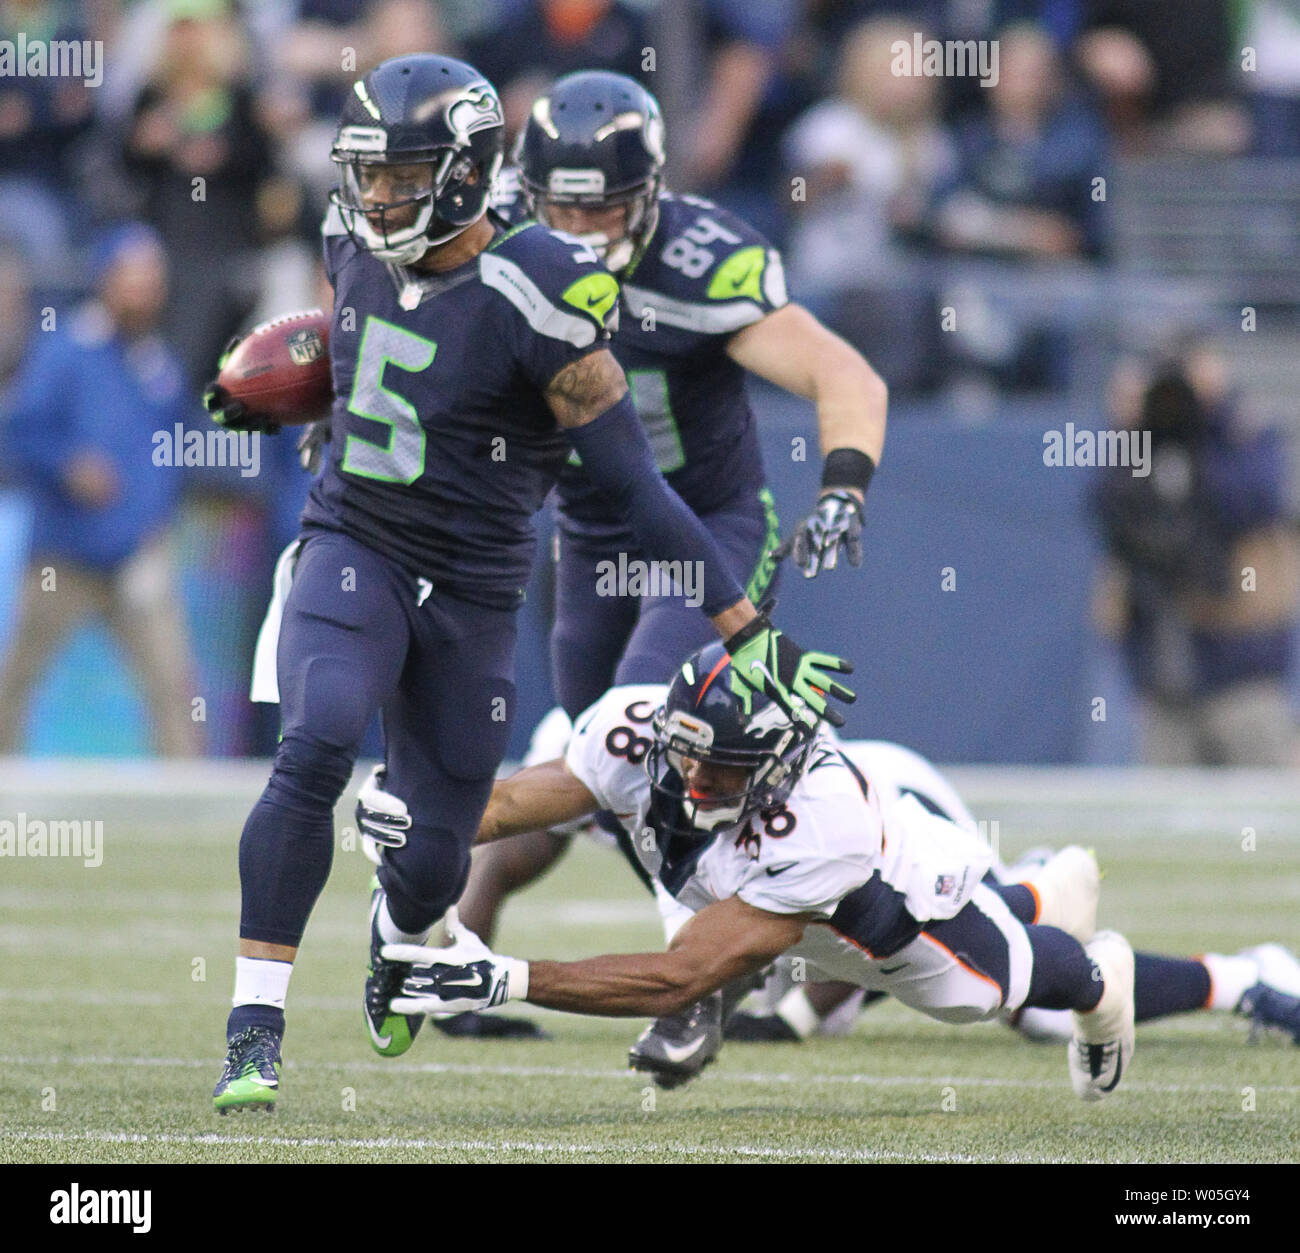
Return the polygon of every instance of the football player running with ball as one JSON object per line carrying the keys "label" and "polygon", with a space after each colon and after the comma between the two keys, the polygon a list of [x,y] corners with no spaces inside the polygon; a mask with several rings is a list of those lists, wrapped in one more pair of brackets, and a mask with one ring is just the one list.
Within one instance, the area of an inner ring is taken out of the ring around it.
{"label": "football player running with ball", "polygon": [[[239,853],[242,905],[234,1003],[227,1027],[228,1057],[213,1097],[217,1110],[275,1106],[286,993],[299,942],[332,863],[334,806],[349,780],[361,736],[377,710],[383,715],[389,782],[405,803],[409,819],[401,846],[386,850],[372,901],[365,1021],[374,1047],[388,1056],[404,1052],[424,1018],[391,1014],[388,1004],[409,970],[381,956],[384,943],[419,944],[464,888],[474,835],[507,744],[513,700],[512,665],[516,613],[535,549],[532,518],[572,450],[653,559],[686,562],[703,572],[700,606],[736,660],[735,681],[752,701],[755,684],[800,724],[830,715],[826,698],[853,699],[832,677],[849,669],[839,658],[802,651],[755,611],[715,540],[662,478],[608,339],[618,317],[618,286],[588,246],[533,222],[510,230],[488,211],[488,195],[503,155],[503,119],[497,94],[473,67],[443,56],[415,55],[386,61],[352,85],[332,150],[341,180],[323,229],[326,268],[335,292],[330,348],[335,397],[330,461],[311,491],[280,624],[276,667],[283,733],[268,785],[244,826]],[[208,406],[226,426],[258,427],[257,418],[210,388]]]}
{"label": "football player running with ball", "polygon": [[[662,187],[663,128],[656,100],[630,77],[591,70],[562,77],[535,103],[519,142],[518,167],[504,172],[496,200],[513,219],[529,215],[586,241],[621,280],[622,318],[611,349],[627,375],[634,403],[650,438],[659,468],[716,539],[732,572],[756,604],[772,590],[779,525],[761,461],[756,422],[745,390],[746,370],[815,403],[824,468],[816,508],[792,533],[792,557],[807,578],[835,567],[842,553],[854,566],[860,562],[864,494],[883,450],[888,390],[865,359],[787,296],[780,256],[748,223],[705,199],[671,194]],[[615,684],[663,682],[684,656],[709,641],[708,626],[685,594],[610,595],[606,573],[646,555],[598,484],[571,458],[558,488],[556,618],[551,643],[553,681],[559,703],[572,719]],[[547,872],[569,845],[565,834],[540,831],[477,855],[459,912],[468,926],[490,939],[504,900]],[[534,1024],[516,1019],[468,1016],[437,1024],[453,1034],[536,1034]],[[635,869],[640,865],[623,840],[621,846]]]}
{"label": "football player running with ball", "polygon": [[[914,796],[888,797],[831,738],[794,722],[769,699],[740,700],[731,688],[731,661],[721,644],[711,644],[688,659],[670,684],[615,688],[579,718],[565,758],[525,769],[496,785],[478,837],[488,841],[606,809],[619,815],[645,868],[690,916],[663,953],[600,956],[577,962],[523,961],[496,955],[453,919],[450,948],[393,945],[384,956],[414,966],[392,1006],[395,1013],[451,1013],[495,1007],[513,998],[568,1012],[617,1016],[674,1015],[785,954],[806,960],[810,978],[838,979],[883,992],[945,1023],[968,1024],[1027,1006],[1071,1010],[1075,1026],[1067,1057],[1073,1089],[1084,1100],[1100,1100],[1114,1090],[1128,1068],[1134,1045],[1134,956],[1129,943],[1115,932],[1094,932],[1095,877],[1079,875],[1075,894],[1059,882],[1052,913],[1061,926],[1030,922],[1048,905],[1022,884],[1004,888],[991,878],[992,851],[976,834],[927,810]],[[1070,931],[1092,936],[1085,946]]]}

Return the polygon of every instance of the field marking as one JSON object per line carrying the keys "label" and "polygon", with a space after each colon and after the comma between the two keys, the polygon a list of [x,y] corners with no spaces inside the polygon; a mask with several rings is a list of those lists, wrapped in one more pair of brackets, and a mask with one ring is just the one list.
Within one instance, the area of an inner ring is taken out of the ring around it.
{"label": "field marking", "polygon": [[814,1147],[765,1148],[751,1145],[723,1145],[712,1147],[672,1143],[648,1145],[635,1141],[615,1146],[515,1140],[452,1140],[392,1137],[345,1138],[325,1137],[237,1136],[215,1133],[29,1132],[0,1132],[0,1144],[12,1141],[22,1142],[131,1144],[148,1145],[181,1144],[196,1146],[270,1146],[290,1148],[369,1149],[403,1149],[446,1152],[525,1152],[534,1154],[616,1156],[629,1152],[713,1159],[729,1156],[783,1159],[798,1157],[829,1161],[913,1161],[966,1164],[992,1160],[1019,1163],[1061,1162],[1067,1159],[1011,1156],[991,1158],[955,1153],[909,1153],[887,1150],[843,1150]]}
{"label": "field marking", "polygon": [[[285,1070],[299,1072],[332,1071],[518,1078],[610,1079],[647,1081],[645,1075],[637,1071],[554,1066],[524,1066],[459,1063],[422,1063],[369,1061],[339,1062],[286,1060]],[[770,1085],[774,1084],[896,1087],[944,1085],[1015,1089],[1063,1089],[1065,1080],[953,1075],[911,1076],[863,1074],[798,1074],[787,1072],[732,1072],[710,1069],[707,1080],[710,1085],[718,1081]],[[146,1057],[0,1055],[0,1066],[102,1066],[193,1069],[215,1067],[219,1060]],[[1124,1091],[1182,1094],[1240,1093],[1240,1085],[1145,1083],[1141,1080],[1125,1082]],[[1251,1085],[1256,1091],[1300,1095],[1299,1085]]]}

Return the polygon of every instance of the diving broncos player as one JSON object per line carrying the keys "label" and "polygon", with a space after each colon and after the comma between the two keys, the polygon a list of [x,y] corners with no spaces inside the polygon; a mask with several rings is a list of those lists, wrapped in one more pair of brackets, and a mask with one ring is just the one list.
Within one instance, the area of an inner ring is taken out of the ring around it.
{"label": "diving broncos player", "polygon": [[[623,368],[662,472],[717,540],[734,574],[757,604],[772,587],[778,526],[745,387],[746,369],[816,403],[824,468],[817,508],[793,533],[792,556],[808,577],[835,566],[841,550],[855,566],[860,560],[864,492],[882,452],[886,422],[887,388],[862,356],[787,297],[780,256],[749,224],[708,201],[663,190],[664,129],[656,100],[631,78],[591,70],[561,77],[535,102],[520,140],[517,170],[505,171],[495,200],[513,217],[535,216],[588,242],[621,281],[622,318],[611,349]],[[684,656],[709,640],[707,626],[681,595],[616,596],[603,594],[598,572],[640,555],[638,544],[596,484],[572,463],[560,477],[557,527],[556,618],[551,640],[552,671],[557,700],[572,719],[614,684],[661,682]],[[467,925],[490,941],[503,900],[544,874],[569,845],[563,833],[539,832],[477,853],[459,913]],[[533,1024],[507,1018],[451,1019],[435,1025],[454,1033],[535,1033]]]}
{"label": "diving broncos player", "polygon": [[717,642],[688,658],[669,685],[633,685],[611,691],[580,717],[564,759],[536,765],[496,784],[478,836],[488,841],[606,809],[619,815],[644,866],[689,915],[665,952],[602,956],[575,962],[526,962],[496,955],[455,920],[448,949],[393,945],[384,955],[414,966],[392,1008],[401,1013],[482,1010],[516,999],[570,1012],[616,1016],[672,1016],[786,953],[805,959],[812,977],[841,979],[894,997],[940,1021],[963,1025],[1027,1006],[1073,1010],[1074,1032],[1067,1054],[1072,1087],[1083,1100],[1100,1100],[1114,1090],[1128,1068],[1134,1045],[1134,957],[1129,943],[1115,932],[1093,932],[1096,896],[1085,877],[1055,907],[1060,926],[1035,923],[1040,906],[1030,888],[991,881],[992,852],[976,833],[930,812],[915,796],[894,797],[829,738],[794,723],[773,703],[757,698],[746,708],[730,689],[730,658]]}
{"label": "diving broncos player", "polygon": [[[323,228],[326,269],[335,293],[330,349],[335,397],[331,460],[311,491],[279,629],[276,667],[283,730],[270,781],[244,826],[239,853],[242,895],[240,940],[226,1064],[213,1096],[217,1110],[275,1106],[288,981],[307,919],[330,871],[334,806],[350,776],[360,738],[377,710],[383,714],[389,778],[410,813],[404,843],[385,852],[372,901],[365,1023],[375,1050],[390,1056],[405,1051],[423,1019],[390,1014],[389,1001],[407,971],[380,954],[384,942],[420,942],[464,888],[472,840],[506,746],[510,722],[515,616],[535,546],[531,519],[573,449],[650,555],[698,563],[704,574],[702,606],[737,661],[736,681],[749,701],[757,684],[799,721],[831,716],[826,698],[853,699],[831,676],[849,668],[837,658],[801,651],[752,608],[710,535],[659,475],[620,367],[604,345],[617,318],[617,284],[585,244],[533,223],[509,231],[486,210],[489,191],[503,155],[503,118],[495,91],[471,66],[443,56],[417,55],[388,60],[352,85],[332,150],[341,180]],[[255,428],[260,421],[213,384],[204,399],[218,423]]]}

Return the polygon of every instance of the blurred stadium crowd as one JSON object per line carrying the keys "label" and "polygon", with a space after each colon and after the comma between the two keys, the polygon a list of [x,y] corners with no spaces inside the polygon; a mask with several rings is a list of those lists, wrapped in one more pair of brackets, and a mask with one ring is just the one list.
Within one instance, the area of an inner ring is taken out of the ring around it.
{"label": "blurred stadium crowd", "polygon": [[[1300,583],[1295,572],[1297,327],[1300,323],[1300,2],[1290,0],[218,0],[0,0],[0,40],[102,40],[102,80],[0,75],[0,570],[0,752],[97,749],[93,731],[39,722],[34,695],[77,624],[96,615],[108,623],[140,678],[155,750],[171,754],[268,752],[276,728],[245,704],[246,666],[276,551],[292,537],[307,484],[289,438],[263,440],[256,474],[227,466],[158,466],[153,433],[204,424],[196,399],[229,335],[259,319],[322,301],[316,230],[334,174],[328,153],[343,93],[371,65],[409,51],[443,51],[468,58],[500,89],[512,135],[546,82],[576,68],[606,67],[635,76],[660,97],[668,123],[670,186],[710,196],[749,219],[785,250],[792,294],[865,351],[892,389],[891,421],[996,422],[1018,401],[1045,427],[1074,417],[1153,431],[1156,472],[1146,478],[1100,476],[1093,511],[1111,559],[1098,596],[1097,623],[1122,642],[1130,676],[1148,709],[1142,752],[1149,760],[1294,761],[1291,696]],[[899,40],[997,40],[996,72],[945,78],[892,72]],[[192,648],[177,610],[177,570],[202,613],[203,649]],[[103,655],[89,645],[62,668],[70,685],[92,684]],[[1238,565],[1254,568],[1268,596],[1244,596],[1234,584]],[[205,716],[191,717],[192,672],[204,667]],[[43,595],[49,566],[68,595]]]}

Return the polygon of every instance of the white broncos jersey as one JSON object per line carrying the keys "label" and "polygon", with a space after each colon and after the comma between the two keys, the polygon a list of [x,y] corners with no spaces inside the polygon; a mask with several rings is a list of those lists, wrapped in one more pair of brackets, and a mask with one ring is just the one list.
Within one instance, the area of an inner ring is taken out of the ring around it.
{"label": "white broncos jersey", "polygon": [[[870,750],[846,754],[834,736],[825,734],[814,748],[807,768],[785,805],[702,839],[674,836],[669,827],[683,820],[663,797],[653,798],[644,760],[652,741],[650,720],[668,692],[664,685],[636,685],[612,689],[578,719],[566,755],[567,766],[604,808],[612,811],[631,834],[641,863],[691,912],[735,895],[759,909],[781,914],[806,914],[829,924],[839,940],[870,960],[889,955],[914,939],[925,923],[950,918],[964,907],[992,862],[992,853],[974,831],[933,814],[891,777],[872,778]],[[809,956],[818,961],[824,943],[811,938]]]}

